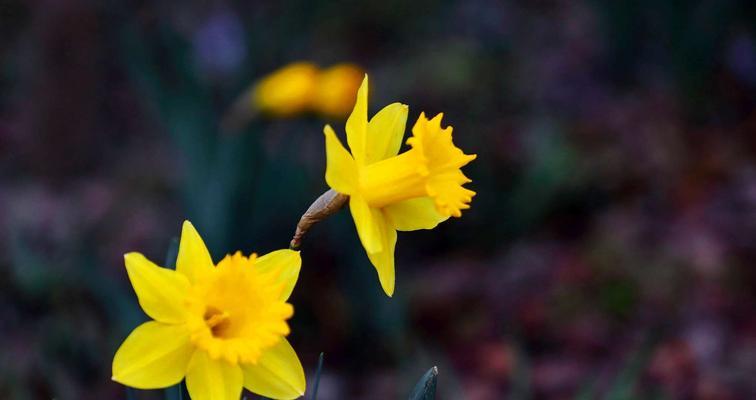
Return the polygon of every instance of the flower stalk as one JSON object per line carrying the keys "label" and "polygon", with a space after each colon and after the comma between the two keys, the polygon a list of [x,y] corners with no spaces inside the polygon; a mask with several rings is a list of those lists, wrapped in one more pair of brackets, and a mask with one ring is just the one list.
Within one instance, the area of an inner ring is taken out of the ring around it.
{"label": "flower stalk", "polygon": [[298,250],[304,236],[313,225],[338,212],[349,200],[349,196],[342,194],[330,189],[317,198],[304,213],[297,224],[295,232],[289,246],[290,250]]}

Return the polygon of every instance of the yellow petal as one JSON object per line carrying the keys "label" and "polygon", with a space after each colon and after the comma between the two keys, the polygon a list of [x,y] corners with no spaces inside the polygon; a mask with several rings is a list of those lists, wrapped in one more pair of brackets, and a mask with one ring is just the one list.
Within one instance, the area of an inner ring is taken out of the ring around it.
{"label": "yellow petal", "polygon": [[431,229],[437,226],[441,222],[445,221],[449,217],[440,214],[437,210],[434,200],[429,197],[422,197],[413,199],[406,200],[386,206],[383,210],[395,228],[400,231],[410,231],[422,229]]}
{"label": "yellow petal", "polygon": [[188,279],[182,274],[175,271],[157,266],[139,253],[128,253],[124,257],[127,272],[140,304],[145,313],[155,320],[165,323],[183,323],[186,319],[186,308],[183,303],[190,286]]}
{"label": "yellow petal", "polygon": [[187,366],[195,349],[189,339],[189,332],[181,325],[170,325],[153,321],[149,321],[139,326],[129,335],[115,354],[112,367],[113,380],[132,387],[142,389],[153,389],[171,386],[181,381],[187,370]]}
{"label": "yellow petal", "polygon": [[365,148],[366,165],[390,157],[397,155],[400,149],[404,134],[408,111],[408,106],[400,103],[394,103],[385,107],[374,116],[369,122]]}
{"label": "yellow petal", "polygon": [[233,365],[222,359],[215,360],[211,359],[205,351],[196,351],[189,364],[186,376],[186,385],[191,399],[198,400],[239,400],[241,396],[243,384],[243,376],[241,368],[237,365]]}
{"label": "yellow petal", "polygon": [[284,284],[284,289],[282,293],[281,300],[287,300],[291,294],[296,284],[301,267],[302,260],[299,251],[286,249],[282,249],[267,254],[261,257],[257,258],[255,267],[262,272],[277,274],[277,281]]}
{"label": "yellow petal", "polygon": [[365,152],[368,120],[367,116],[368,78],[366,74],[357,93],[357,97],[354,108],[346,123],[347,141],[354,158],[359,165],[365,165]]}
{"label": "yellow petal", "polygon": [[282,339],[279,343],[264,352],[256,365],[249,364],[241,366],[244,372],[244,387],[256,394],[271,398],[285,400],[298,398],[304,394],[306,387],[306,383],[304,371],[297,354],[286,339]]}
{"label": "yellow petal", "polygon": [[326,142],[326,152],[327,162],[325,179],[328,185],[337,192],[344,194],[351,194],[357,186],[357,168],[354,160],[347,150],[345,149],[330,126],[326,124],[324,131]]}
{"label": "yellow petal", "polygon": [[386,294],[390,297],[393,295],[395,286],[395,268],[394,255],[397,238],[397,232],[388,222],[385,218],[376,219],[376,224],[381,233],[381,240],[382,250],[375,253],[368,253],[368,257],[378,273],[380,283]]}
{"label": "yellow petal", "polygon": [[189,221],[185,221],[183,225],[176,265],[176,270],[189,278],[190,282],[193,282],[201,276],[211,271],[214,265],[208,250],[199,234],[194,227]]}
{"label": "yellow petal", "polygon": [[383,216],[379,209],[373,209],[360,197],[356,195],[351,195],[349,204],[352,216],[360,239],[364,247],[368,253],[375,253],[382,250],[382,242],[380,224],[383,223]]}

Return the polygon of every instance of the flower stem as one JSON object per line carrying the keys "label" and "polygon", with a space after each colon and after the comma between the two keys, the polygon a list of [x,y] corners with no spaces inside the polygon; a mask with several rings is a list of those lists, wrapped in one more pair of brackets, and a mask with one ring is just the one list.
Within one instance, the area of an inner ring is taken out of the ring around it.
{"label": "flower stem", "polygon": [[293,237],[290,243],[290,249],[295,250],[299,249],[302,240],[304,236],[311,227],[318,222],[337,212],[347,203],[349,196],[338,193],[331,189],[327,191],[315,200],[302,216],[298,223]]}

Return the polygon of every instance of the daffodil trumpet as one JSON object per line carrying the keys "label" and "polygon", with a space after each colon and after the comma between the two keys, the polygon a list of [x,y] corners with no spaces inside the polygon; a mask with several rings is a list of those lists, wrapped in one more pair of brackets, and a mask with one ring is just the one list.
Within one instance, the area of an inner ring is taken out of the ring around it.
{"label": "daffodil trumpet", "polygon": [[139,253],[127,253],[124,258],[127,272],[141,306],[151,320],[137,327],[125,340],[115,354],[112,368],[113,380],[134,388],[153,389],[169,387],[185,379],[191,399],[238,400],[244,387],[254,393],[273,399],[296,399],[305,392],[305,375],[298,356],[285,337],[291,332],[287,320],[293,316],[293,307],[287,301],[296,283],[301,265],[299,252],[287,249],[275,251],[259,257],[254,254],[245,256],[238,252],[214,264],[204,242],[188,220],[183,226],[175,270],[159,267]]}
{"label": "daffodil trumpet", "polygon": [[470,181],[460,169],[477,157],[465,154],[452,142],[452,127],[441,127],[442,113],[428,120],[422,112],[412,129],[412,135],[406,142],[411,149],[399,154],[408,114],[408,106],[400,103],[389,104],[368,121],[368,79],[366,75],[357,93],[356,103],[345,127],[350,152],[341,143],[329,124],[324,127],[327,163],[325,179],[333,191],[349,197],[349,207],[360,239],[387,295],[392,297],[395,286],[394,251],[398,232],[433,228],[450,217],[460,217],[463,209],[468,209],[475,192],[462,186]]}

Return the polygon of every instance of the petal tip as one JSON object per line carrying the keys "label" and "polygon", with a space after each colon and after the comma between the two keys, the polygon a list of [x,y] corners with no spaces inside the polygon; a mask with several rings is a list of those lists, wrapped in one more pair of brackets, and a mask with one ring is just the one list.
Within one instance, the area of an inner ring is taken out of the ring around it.
{"label": "petal tip", "polygon": [[367,73],[365,73],[363,79],[359,88],[358,87],[358,92],[363,90],[363,89],[367,88],[369,79]]}
{"label": "petal tip", "polygon": [[134,267],[135,264],[137,264],[139,259],[145,259],[144,255],[138,252],[130,252],[124,254],[124,264],[127,269],[127,270],[131,268],[129,267]]}
{"label": "petal tip", "polygon": [[395,277],[392,277],[390,282],[384,282],[382,279],[380,282],[385,294],[390,298],[394,298],[393,297],[395,290]]}

